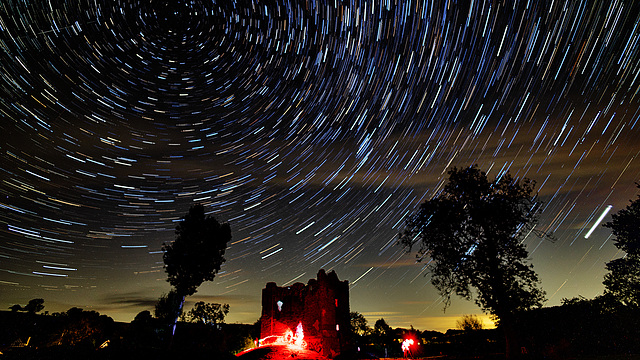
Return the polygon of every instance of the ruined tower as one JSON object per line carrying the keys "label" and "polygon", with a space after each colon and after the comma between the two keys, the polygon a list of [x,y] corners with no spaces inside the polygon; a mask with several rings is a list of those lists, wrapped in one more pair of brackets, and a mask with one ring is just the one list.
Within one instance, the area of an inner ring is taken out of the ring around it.
{"label": "ruined tower", "polygon": [[335,272],[331,271],[327,274],[324,270],[320,270],[316,279],[310,279],[306,285],[298,283],[285,287],[279,287],[273,282],[268,283],[262,291],[261,337],[267,344],[272,339],[283,335],[288,331],[295,332],[299,324],[303,325],[304,339],[309,349],[331,358],[345,352],[348,346],[348,333],[350,324],[349,291],[348,282],[339,280]]}

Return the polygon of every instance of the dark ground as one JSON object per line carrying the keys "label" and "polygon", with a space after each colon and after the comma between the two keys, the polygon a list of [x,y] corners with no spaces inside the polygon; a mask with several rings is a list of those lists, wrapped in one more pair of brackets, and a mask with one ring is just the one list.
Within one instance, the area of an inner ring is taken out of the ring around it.
{"label": "dark ground", "polygon": [[[54,316],[0,311],[0,359],[41,360],[57,359],[126,360],[166,359],[213,360],[273,360],[277,359],[298,360],[326,360],[314,353],[277,351],[261,349],[237,357],[233,355],[253,342],[260,335],[257,325],[227,324],[219,328],[198,324],[178,323],[173,349],[167,350],[167,335],[152,323],[120,323],[96,313],[70,309],[66,314]],[[640,360],[640,316],[637,310],[605,311],[592,302],[582,301],[575,304],[530,311],[522,316],[518,323],[530,354],[522,359],[579,360]],[[492,329],[470,332],[452,331],[445,334],[422,332],[421,349],[416,349],[414,359],[451,360],[503,360],[503,338],[498,330]],[[364,360],[385,354],[384,347],[375,339],[363,339],[363,351],[359,354],[335,360]],[[387,339],[389,355],[401,360],[402,354],[396,339]],[[97,348],[106,340],[110,340],[109,346],[103,349]],[[30,338],[29,346],[19,347]]]}

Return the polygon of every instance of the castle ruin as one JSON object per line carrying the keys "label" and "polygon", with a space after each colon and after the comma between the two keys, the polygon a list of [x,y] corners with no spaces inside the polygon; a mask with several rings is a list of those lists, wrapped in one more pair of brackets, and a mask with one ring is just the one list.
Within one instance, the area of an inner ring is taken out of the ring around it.
{"label": "castle ruin", "polygon": [[335,272],[331,271],[327,274],[324,270],[320,270],[317,275],[317,279],[310,279],[306,285],[298,283],[285,287],[279,287],[273,282],[268,282],[262,292],[261,338],[266,339],[282,336],[288,331],[295,332],[300,323],[304,332],[304,340],[309,350],[315,351],[329,358],[333,358],[346,351],[348,344],[348,335],[350,323],[349,292],[348,282],[339,280]]}

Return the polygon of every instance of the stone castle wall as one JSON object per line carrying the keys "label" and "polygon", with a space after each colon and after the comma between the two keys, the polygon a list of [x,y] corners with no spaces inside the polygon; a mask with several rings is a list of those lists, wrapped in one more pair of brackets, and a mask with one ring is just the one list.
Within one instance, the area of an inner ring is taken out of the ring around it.
{"label": "stone castle wall", "polygon": [[316,279],[310,279],[307,284],[297,283],[287,287],[279,287],[273,282],[268,283],[262,291],[261,339],[271,336],[282,336],[288,329],[295,333],[298,323],[302,324],[305,340],[309,349],[316,351],[332,359],[348,348],[348,333],[350,324],[349,293],[348,282],[339,280],[336,274],[332,271],[327,274],[324,270],[320,270]]}

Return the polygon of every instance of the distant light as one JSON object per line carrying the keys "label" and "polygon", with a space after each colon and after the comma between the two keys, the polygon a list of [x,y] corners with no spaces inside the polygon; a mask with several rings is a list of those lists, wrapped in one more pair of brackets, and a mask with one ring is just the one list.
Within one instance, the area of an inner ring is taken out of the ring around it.
{"label": "distant light", "polygon": [[584,237],[586,239],[590,238],[589,237],[600,223],[601,223],[604,218],[612,208],[612,205],[608,205],[607,207],[600,216],[594,224],[589,231]]}

